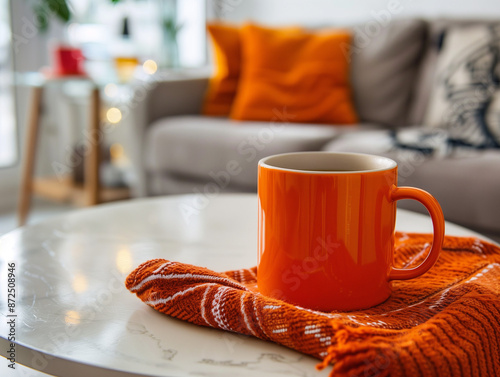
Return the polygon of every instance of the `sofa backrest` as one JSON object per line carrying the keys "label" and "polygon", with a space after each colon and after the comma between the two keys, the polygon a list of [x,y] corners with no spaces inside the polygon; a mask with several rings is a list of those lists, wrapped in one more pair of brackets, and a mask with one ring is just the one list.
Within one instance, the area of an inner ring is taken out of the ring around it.
{"label": "sofa backrest", "polygon": [[351,61],[351,79],[355,104],[361,122],[380,123],[391,126],[403,126],[410,123],[408,117],[413,90],[417,74],[427,38],[427,23],[419,19],[389,19],[387,20],[371,20],[363,24],[352,27],[353,37],[350,55]]}
{"label": "sofa backrest", "polygon": [[209,79],[204,75],[201,77],[180,76],[176,78],[172,74],[172,77],[168,77],[163,81],[160,80],[151,84],[147,91],[147,107],[145,110],[147,119],[145,124],[150,124],[157,120],[167,116],[188,115],[200,114],[208,85]]}

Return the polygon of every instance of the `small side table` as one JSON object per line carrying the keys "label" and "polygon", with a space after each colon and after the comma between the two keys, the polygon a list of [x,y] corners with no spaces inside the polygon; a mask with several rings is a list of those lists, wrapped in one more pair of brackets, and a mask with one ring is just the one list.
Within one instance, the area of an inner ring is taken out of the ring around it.
{"label": "small side table", "polygon": [[[29,79],[20,79],[20,84],[32,87],[31,100],[27,125],[23,164],[22,169],[21,188],[18,207],[18,220],[20,227],[26,223],[30,209],[32,195],[37,194],[53,200],[65,202],[70,201],[78,205],[91,206],[107,201],[125,199],[129,197],[129,190],[125,188],[113,189],[100,187],[99,168],[101,159],[100,152],[101,143],[100,136],[100,91],[98,85],[89,78],[84,76],[70,76],[47,78],[37,73],[24,74]],[[84,158],[84,185],[77,185],[71,177],[60,178],[56,177],[34,178],[34,171],[42,108],[43,95],[46,84],[53,82],[65,82],[71,80],[87,80],[90,85],[89,123],[88,127],[90,148]]]}

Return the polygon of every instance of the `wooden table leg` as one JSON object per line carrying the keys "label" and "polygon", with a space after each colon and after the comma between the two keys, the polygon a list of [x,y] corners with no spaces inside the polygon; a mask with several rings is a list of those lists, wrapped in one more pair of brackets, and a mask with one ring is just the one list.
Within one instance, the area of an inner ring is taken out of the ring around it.
{"label": "wooden table leg", "polygon": [[90,134],[88,139],[91,144],[89,154],[86,156],[84,165],[85,171],[85,188],[86,204],[90,206],[98,204],[100,200],[99,194],[100,192],[99,171],[100,161],[100,150],[102,139],[100,128],[100,96],[99,89],[96,87],[92,90],[90,108],[90,123],[89,128]]}
{"label": "wooden table leg", "polygon": [[43,87],[34,87],[32,91],[28,123],[26,131],[26,139],[24,148],[25,152],[22,170],[21,187],[18,206],[18,220],[19,226],[25,225],[30,209],[33,184],[33,180],[36,152],[41,112],[41,105],[43,94]]}

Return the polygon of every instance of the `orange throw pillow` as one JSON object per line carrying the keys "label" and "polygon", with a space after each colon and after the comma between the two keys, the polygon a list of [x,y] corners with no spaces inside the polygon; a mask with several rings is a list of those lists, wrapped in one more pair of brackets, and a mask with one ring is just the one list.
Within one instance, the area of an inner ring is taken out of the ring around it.
{"label": "orange throw pillow", "polygon": [[234,26],[222,24],[208,24],[207,29],[209,33],[213,44],[216,70],[214,76],[210,79],[209,86],[205,99],[202,112],[206,115],[223,116],[228,116],[236,94],[240,74],[241,56],[240,28]]}
{"label": "orange throw pillow", "polygon": [[270,121],[276,118],[276,113],[287,113],[287,121],[310,123],[349,124],[356,123],[358,119],[353,104],[350,85],[348,56],[351,37],[348,31],[330,31],[308,32],[297,29],[271,29],[249,24],[241,28],[242,68],[237,95],[230,114],[232,119]]}

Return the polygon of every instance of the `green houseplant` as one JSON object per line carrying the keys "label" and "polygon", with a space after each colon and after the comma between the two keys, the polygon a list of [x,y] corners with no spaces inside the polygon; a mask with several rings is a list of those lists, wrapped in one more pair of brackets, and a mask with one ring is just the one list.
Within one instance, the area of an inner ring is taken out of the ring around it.
{"label": "green houseplant", "polygon": [[[68,4],[68,0],[28,0],[34,12],[38,22],[38,26],[41,32],[45,32],[49,27],[51,18],[53,17],[65,23],[71,20],[71,10]],[[116,3],[120,2],[120,0],[108,0],[112,3]]]}
{"label": "green houseplant", "polygon": [[[178,34],[182,27],[176,22],[176,18],[174,10],[175,8],[175,1],[169,0],[160,0],[162,18],[161,23],[163,38],[163,56],[160,62],[160,66],[171,68],[179,66],[179,57],[177,39]],[[51,19],[54,18],[66,23],[70,21],[72,17],[70,0],[25,0],[30,3],[38,21],[38,26],[41,32],[47,31],[50,25]],[[107,0],[114,4],[122,2],[124,0]]]}
{"label": "green houseplant", "polygon": [[38,0],[34,1],[30,1],[33,10],[37,19],[39,29],[43,32],[49,28],[50,22],[51,17],[54,17],[65,23],[71,19],[71,12],[66,0]]}

